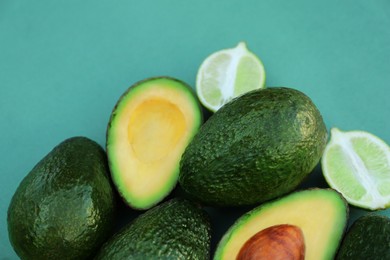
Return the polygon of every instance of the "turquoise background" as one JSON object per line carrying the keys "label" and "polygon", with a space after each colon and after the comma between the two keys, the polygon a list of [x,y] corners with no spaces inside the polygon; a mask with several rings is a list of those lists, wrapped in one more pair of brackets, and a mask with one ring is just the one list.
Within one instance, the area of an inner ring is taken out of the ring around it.
{"label": "turquoise background", "polygon": [[[6,222],[6,213],[11,198],[21,180],[37,162],[62,140],[75,135],[85,135],[104,146],[106,126],[112,109],[120,95],[132,84],[147,77],[165,75],[176,77],[194,86],[197,70],[203,60],[214,51],[235,46],[240,41],[245,41],[250,49],[263,60],[267,74],[266,86],[285,86],[298,89],[310,96],[320,109],[328,128],[336,126],[343,130],[364,130],[374,133],[390,144],[390,96],[390,0],[365,0],[323,1],[301,0],[290,1],[268,0],[185,1],[181,0],[136,1],[70,0],[64,1],[42,0],[38,1],[0,0],[0,233],[0,259],[17,259],[8,241]],[[213,246],[233,220],[242,213],[244,209],[209,209],[213,219],[214,229]],[[303,186],[325,186],[319,166]],[[137,214],[124,207],[121,221],[126,222]],[[365,212],[351,208],[351,221]],[[390,210],[379,213],[390,215]]]}

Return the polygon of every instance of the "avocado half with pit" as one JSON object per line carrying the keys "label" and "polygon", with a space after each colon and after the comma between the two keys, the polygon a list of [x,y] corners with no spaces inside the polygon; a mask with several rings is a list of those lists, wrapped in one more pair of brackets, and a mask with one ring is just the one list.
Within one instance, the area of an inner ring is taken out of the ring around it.
{"label": "avocado half with pit", "polygon": [[229,229],[218,244],[214,257],[215,260],[230,259],[295,259],[318,260],[334,259],[345,230],[348,218],[348,204],[339,193],[331,189],[324,189],[314,188],[309,190],[298,191],[270,202],[261,205],[240,217]]}
{"label": "avocado half with pit", "polygon": [[110,169],[114,183],[120,194],[128,205],[136,209],[147,209],[155,205],[167,196],[176,185],[179,172],[179,162],[184,150],[200,127],[203,121],[201,106],[192,88],[180,80],[168,77],[156,77],[141,81],[133,85],[121,96],[112,113],[108,127],[106,147]]}

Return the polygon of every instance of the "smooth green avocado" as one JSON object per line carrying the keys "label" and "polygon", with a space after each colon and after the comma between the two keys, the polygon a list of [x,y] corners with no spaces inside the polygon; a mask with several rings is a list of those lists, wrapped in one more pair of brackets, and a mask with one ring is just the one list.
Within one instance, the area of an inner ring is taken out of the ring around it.
{"label": "smooth green avocado", "polygon": [[210,225],[209,218],[205,211],[197,205],[187,200],[180,198],[174,198],[158,205],[147,211],[131,222],[104,244],[96,258],[100,260],[105,259],[109,260],[132,259],[170,259],[174,260],[179,259],[209,259],[210,255]]}
{"label": "smooth green avocado", "polygon": [[148,209],[160,202],[170,193],[177,183],[180,159],[185,148],[198,130],[203,122],[202,110],[195,93],[187,84],[177,79],[166,77],[157,77],[143,80],[130,87],[119,99],[113,110],[107,130],[107,137],[106,148],[108,156],[109,165],[114,183],[126,203],[131,207],[137,209]]}
{"label": "smooth green avocado", "polygon": [[288,193],[295,189],[314,168],[318,163],[321,157],[327,141],[327,130],[320,112],[310,98],[303,93],[295,89],[280,87],[273,87],[249,92],[229,102],[209,118],[187,147],[181,159],[179,181],[182,188],[195,199],[214,206],[228,206],[249,205],[266,201]]}
{"label": "smooth green avocado", "polygon": [[103,149],[95,142],[85,137],[73,137],[62,142],[50,152],[34,167],[22,181],[14,194],[8,209],[8,229],[10,241],[15,251],[21,259],[84,259],[93,255],[111,233],[115,215],[116,201],[115,193],[110,181],[108,170],[106,155]]}
{"label": "smooth green avocado", "polygon": [[371,214],[360,217],[353,223],[342,241],[336,260],[362,259],[379,260],[390,259],[390,218],[388,217],[371,213]]}
{"label": "smooth green avocado", "polygon": [[[304,244],[304,259],[309,260],[326,260],[333,259],[336,254],[347,224],[349,209],[347,203],[341,194],[331,189],[325,189],[314,188],[310,189],[297,191],[277,199],[265,203],[251,210],[236,220],[236,222],[226,231],[218,245],[214,256],[214,260],[221,260],[236,259],[246,249],[245,244],[262,231],[272,228],[288,225],[296,227],[302,231]],[[270,236],[267,240],[268,244],[263,247],[258,246],[256,250],[263,250],[264,247],[272,246],[273,238],[280,252],[278,259],[293,259],[285,257],[289,254],[284,249],[291,249],[296,241],[279,236],[284,233],[279,231],[275,234]],[[250,252],[253,255],[257,252]]]}

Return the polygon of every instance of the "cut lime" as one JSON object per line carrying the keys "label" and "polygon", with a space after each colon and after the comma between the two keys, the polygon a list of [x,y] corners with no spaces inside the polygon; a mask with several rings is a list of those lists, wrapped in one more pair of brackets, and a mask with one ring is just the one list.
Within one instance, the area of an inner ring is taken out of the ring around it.
{"label": "cut lime", "polygon": [[237,97],[249,91],[264,87],[266,77],[264,67],[260,59],[255,54],[248,50],[244,42],[240,42],[235,48],[221,50],[212,54],[205,59],[198,70],[196,81],[196,89],[200,102],[213,113],[233,98]]}
{"label": "cut lime", "polygon": [[325,149],[321,163],[324,176],[330,187],[340,192],[351,205],[371,210],[376,210],[390,207],[390,147],[382,140],[376,136],[370,133],[362,131],[353,131],[343,132],[336,128],[331,128],[331,138]]}

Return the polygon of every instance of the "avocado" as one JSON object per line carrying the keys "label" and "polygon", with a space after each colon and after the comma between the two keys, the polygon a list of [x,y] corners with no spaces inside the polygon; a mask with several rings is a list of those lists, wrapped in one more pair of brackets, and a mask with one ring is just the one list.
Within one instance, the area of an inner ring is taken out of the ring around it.
{"label": "avocado", "polygon": [[100,260],[105,259],[109,260],[126,259],[209,259],[210,255],[210,225],[209,218],[205,211],[191,201],[181,198],[173,198],[158,205],[147,211],[125,226],[115,235],[103,245],[103,246],[95,258]]}
{"label": "avocado", "polygon": [[362,216],[355,221],[347,232],[341,244],[336,260],[353,259],[362,259],[379,260],[390,259],[390,218],[385,216],[370,213],[369,215]]}
{"label": "avocado", "polygon": [[[297,191],[283,197],[265,203],[251,210],[240,217],[236,221],[223,236],[218,245],[214,257],[215,260],[230,259],[240,259],[236,257],[247,255],[248,258],[240,258],[243,259],[254,259],[249,256],[258,255],[265,255],[262,251],[267,249],[276,251],[272,257],[267,259],[292,259],[285,256],[290,255],[304,256],[305,260],[314,260],[331,259],[335,256],[345,230],[348,218],[348,205],[341,194],[331,189],[325,189],[314,188],[310,189]],[[252,246],[257,244],[256,248]],[[261,242],[262,240],[268,243]]]}
{"label": "avocado", "polygon": [[107,130],[107,136],[106,147],[110,169],[114,184],[126,203],[132,208],[144,210],[152,207],[165,198],[176,186],[179,172],[179,162],[185,148],[202,124],[203,118],[201,107],[193,90],[185,83],[177,79],[166,77],[148,78],[136,83],[127,90],[120,98],[112,112]]}
{"label": "avocado", "polygon": [[187,147],[181,159],[179,182],[182,188],[195,199],[212,206],[230,206],[251,205],[273,199],[294,190],[314,168],[318,163],[325,147],[327,139],[327,130],[319,111],[309,97],[295,89],[280,87],[273,87],[249,92],[229,102],[208,119]]}
{"label": "avocado", "polygon": [[109,177],[106,155],[103,149],[95,142],[85,137],[72,137],[59,144],[41,160],[35,166],[21,182],[11,200],[8,210],[8,229],[10,241],[15,251],[21,259],[84,259],[91,256],[107,239],[111,234],[115,217],[116,201],[116,196]]}

